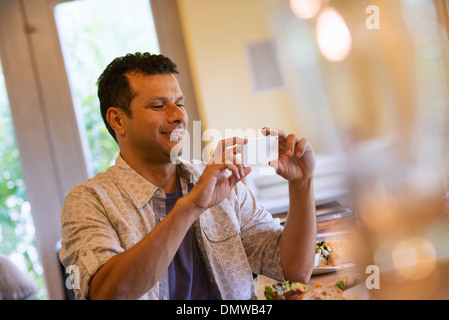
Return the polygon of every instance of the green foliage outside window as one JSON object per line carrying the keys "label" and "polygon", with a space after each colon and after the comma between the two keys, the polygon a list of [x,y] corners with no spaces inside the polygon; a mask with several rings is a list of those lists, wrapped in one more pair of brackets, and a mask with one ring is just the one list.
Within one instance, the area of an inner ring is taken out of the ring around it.
{"label": "green foliage outside window", "polygon": [[22,174],[19,156],[19,151],[16,144],[13,124],[2,70],[0,65],[0,254],[7,256],[24,272],[28,274],[38,285],[39,289],[38,297],[42,299],[46,297],[46,290],[43,275],[43,270],[39,260],[35,237],[35,232],[31,212],[30,204],[27,200],[26,189]]}
{"label": "green foliage outside window", "polygon": [[90,157],[90,163],[94,174],[103,171],[112,164],[118,153],[117,145],[106,129],[100,114],[96,83],[98,78],[107,65],[115,58],[130,53],[146,51],[159,54],[159,48],[151,11],[149,0],[104,0],[86,1],[68,2],[57,5],[55,9],[55,14],[59,36],[75,105],[80,115],[81,126],[84,126],[89,147]]}

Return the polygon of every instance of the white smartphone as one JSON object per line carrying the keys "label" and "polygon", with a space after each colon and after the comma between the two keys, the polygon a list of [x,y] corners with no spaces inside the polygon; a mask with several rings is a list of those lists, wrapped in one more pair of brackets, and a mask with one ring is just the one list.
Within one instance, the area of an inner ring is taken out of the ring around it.
{"label": "white smartphone", "polygon": [[246,167],[257,165],[266,165],[270,161],[278,159],[279,152],[278,149],[279,145],[278,142],[278,136],[266,136],[262,137],[253,139],[249,139],[247,143],[243,146],[242,155],[242,164]]}

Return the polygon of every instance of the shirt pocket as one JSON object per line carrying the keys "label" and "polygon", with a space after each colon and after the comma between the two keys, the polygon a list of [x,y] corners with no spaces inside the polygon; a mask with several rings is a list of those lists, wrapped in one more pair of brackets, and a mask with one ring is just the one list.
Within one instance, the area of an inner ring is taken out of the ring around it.
{"label": "shirt pocket", "polygon": [[229,219],[223,219],[213,224],[203,227],[202,228],[205,235],[210,242],[216,243],[225,241],[237,235],[238,233],[237,229]]}
{"label": "shirt pocket", "polygon": [[[237,269],[244,267],[246,259],[246,255],[237,230],[230,219],[225,218],[217,222],[203,227],[202,227],[204,235],[205,244],[208,251],[209,259],[211,259],[213,264],[212,268],[216,270],[220,273],[225,272],[232,272]],[[212,254],[216,259],[212,258]]]}

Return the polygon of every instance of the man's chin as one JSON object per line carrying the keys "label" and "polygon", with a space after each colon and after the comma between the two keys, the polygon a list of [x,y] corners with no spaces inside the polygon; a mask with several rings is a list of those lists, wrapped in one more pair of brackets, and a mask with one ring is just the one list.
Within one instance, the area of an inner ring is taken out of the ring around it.
{"label": "man's chin", "polygon": [[173,146],[170,151],[170,160],[171,162],[176,164],[180,163],[180,159],[182,155],[183,151],[183,141],[180,141],[180,142]]}

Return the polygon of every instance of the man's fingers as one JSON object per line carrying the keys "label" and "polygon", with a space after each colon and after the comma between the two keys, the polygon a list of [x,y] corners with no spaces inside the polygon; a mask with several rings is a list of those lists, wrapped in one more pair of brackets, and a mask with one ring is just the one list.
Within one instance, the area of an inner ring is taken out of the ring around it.
{"label": "man's fingers", "polygon": [[302,157],[305,151],[311,148],[311,146],[306,138],[299,139],[293,134],[288,135],[283,131],[279,129],[271,129],[268,127],[264,127],[262,130],[263,135],[267,136],[272,135],[277,135],[279,138],[279,150],[285,154],[290,157],[294,155],[298,157]]}
{"label": "man's fingers", "polygon": [[225,165],[229,165],[228,169],[230,169],[234,174],[234,169],[236,169],[238,173],[238,177],[236,174],[236,177],[240,179],[244,177],[245,176],[244,167],[240,158],[241,157],[237,157],[234,153],[228,153],[227,157],[224,159],[225,163]]}
{"label": "man's fingers", "polygon": [[233,137],[226,139],[220,140],[215,148],[215,150],[210,152],[210,156],[216,158],[214,159],[218,159],[220,158],[229,151],[229,148],[234,154],[241,153],[244,145],[248,142],[248,138]]}
{"label": "man's fingers", "polygon": [[238,179],[234,174],[231,174],[228,178],[230,185],[232,189],[240,180],[248,175],[251,171],[252,170],[251,167],[245,167],[247,168],[243,168],[243,175],[242,173]]}
{"label": "man's fingers", "polygon": [[220,149],[222,153],[225,153],[227,149],[233,146],[238,145],[243,145],[245,144],[247,140],[246,138],[236,137],[231,137],[233,138],[228,138],[220,141],[216,149]]}
{"label": "man's fingers", "polygon": [[311,149],[311,146],[307,139],[303,138],[296,142],[295,151],[295,155],[300,158],[301,157],[302,157],[307,150]]}
{"label": "man's fingers", "polygon": [[243,148],[243,146],[241,145],[237,145],[231,148],[228,149],[232,149],[229,151],[233,151],[231,152],[235,155],[242,152]]}
{"label": "man's fingers", "polygon": [[279,166],[279,160],[273,160],[268,163],[269,165],[270,166],[274,168],[276,173],[278,172]]}
{"label": "man's fingers", "polygon": [[264,127],[261,131],[264,136],[278,136],[281,138],[287,138],[287,136],[284,131],[281,130],[277,128],[275,128]]}
{"label": "man's fingers", "polygon": [[230,170],[231,171],[233,176],[238,180],[240,180],[241,179],[243,175],[243,171],[240,171],[238,166],[232,163],[227,163],[229,164],[225,164],[226,168]]}

